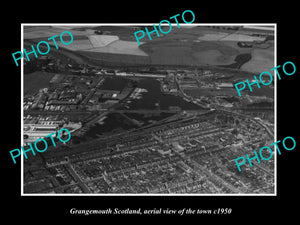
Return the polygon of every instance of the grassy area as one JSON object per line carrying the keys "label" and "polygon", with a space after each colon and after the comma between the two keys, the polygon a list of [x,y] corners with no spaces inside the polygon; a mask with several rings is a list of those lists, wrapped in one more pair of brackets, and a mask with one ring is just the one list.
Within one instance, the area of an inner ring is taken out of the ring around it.
{"label": "grassy area", "polygon": [[255,84],[253,87],[252,85],[253,92],[249,92],[251,91],[248,89],[243,90],[241,93],[243,96],[243,91],[249,95],[252,96],[266,96],[272,98],[274,98],[274,89],[267,86],[265,86],[261,85],[261,88],[258,88]]}
{"label": "grassy area", "polygon": [[[30,27],[25,30],[25,36],[35,42],[43,40],[47,37],[61,32],[66,29],[71,31],[74,37],[73,44],[65,46],[57,40],[61,52],[66,48],[69,57],[75,58],[76,62],[83,63],[81,56],[87,60],[96,64],[104,66],[148,65],[197,66],[224,66],[251,72],[260,72],[265,71],[273,67],[274,55],[274,50],[272,42],[254,45],[252,48],[242,48],[237,45],[238,40],[249,41],[262,38],[232,31],[214,29],[197,26],[187,29],[182,27],[172,26],[171,32],[167,34],[160,33],[158,38],[155,33],[151,33],[152,41],[146,36],[140,40],[143,44],[138,46],[133,33],[139,30],[145,30],[146,26],[150,31],[153,30],[153,25],[145,26],[98,26],[68,27],[56,27],[38,28]],[[104,33],[100,35],[95,34],[95,30],[100,30]],[[68,35],[64,35],[64,40],[68,41]]]}
{"label": "grassy area", "polygon": [[148,56],[133,55],[123,54],[114,54],[101,52],[83,51],[77,51],[79,54],[91,59],[95,61],[94,63],[98,65],[114,66],[129,65],[142,65],[149,64],[151,63]]}
{"label": "grassy area", "polygon": [[179,65],[218,65],[223,64],[227,65],[233,63],[234,63],[234,58],[240,53],[237,49],[227,45],[223,42],[215,41],[208,41],[194,42],[190,40],[185,41],[169,40],[165,40],[157,40],[152,42],[148,42],[140,46],[141,49],[149,55],[152,64],[165,64],[170,65],[174,64]]}
{"label": "grassy area", "polygon": [[48,87],[49,86],[49,82],[55,74],[54,73],[50,73],[37,71],[36,72],[24,75],[24,95],[36,93],[39,89]]}
{"label": "grassy area", "polygon": [[[142,50],[149,55],[149,57],[145,56],[141,57],[133,57],[129,54],[134,53],[137,55],[137,51],[133,52],[133,49],[127,47],[122,53],[128,55],[122,55],[110,54],[119,52],[107,51],[105,49],[89,50],[89,52],[81,51],[79,53],[88,57],[106,62],[116,62],[132,64],[144,64],[167,65],[217,65],[224,64],[226,65],[234,63],[234,59],[240,52],[237,47],[233,47],[222,42],[214,41],[209,41],[197,42],[198,38],[208,33],[215,34],[220,32],[218,31],[208,30],[202,27],[196,27],[188,29],[174,27],[173,25],[172,30],[169,34],[162,34],[158,37],[154,34],[151,35],[152,39],[151,41],[146,35],[141,41],[145,43],[136,48]],[[140,27],[112,26],[102,26],[100,27],[92,28],[105,32],[109,31],[109,35],[115,35],[119,36],[120,40],[135,41],[133,34],[138,30],[145,30],[144,26]],[[121,46],[112,46],[112,49],[122,50]],[[152,30],[152,27],[148,25],[148,29]]]}
{"label": "grassy area", "polygon": [[115,35],[119,36],[120,41],[121,40],[130,41],[135,41],[134,32],[135,32],[140,29],[136,29],[132,27],[126,26],[97,26],[99,27],[94,27],[93,30],[99,30],[109,32],[110,35]]}
{"label": "grassy area", "polygon": [[242,69],[248,71],[256,72],[260,73],[264,71],[268,71],[275,66],[274,63],[274,47],[266,49],[254,49],[251,54],[252,55],[252,59],[248,62],[244,64],[241,68]]}
{"label": "grassy area", "polygon": [[251,60],[251,54],[249,53],[243,53],[245,54],[240,54],[236,56],[234,60],[235,62],[229,65],[224,65],[224,67],[233,68],[239,68],[237,69],[241,68],[242,65],[250,60]]}

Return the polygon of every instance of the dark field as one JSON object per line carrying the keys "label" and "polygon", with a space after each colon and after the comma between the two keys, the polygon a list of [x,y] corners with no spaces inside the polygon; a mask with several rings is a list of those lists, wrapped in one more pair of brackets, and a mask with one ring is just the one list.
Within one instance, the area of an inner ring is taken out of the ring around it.
{"label": "dark field", "polygon": [[267,87],[269,86],[265,86],[261,85],[261,88],[256,87],[256,85],[254,85],[252,86],[253,92],[249,92],[251,91],[248,89],[244,89],[246,90],[241,91],[242,96],[243,95],[243,91],[248,94],[252,96],[262,96],[264,95],[268,97],[274,98],[274,89],[272,88]]}
{"label": "dark field", "polygon": [[49,82],[55,74],[54,73],[50,73],[37,71],[37,72],[32,73],[24,75],[24,95],[28,94],[32,94],[37,93],[39,89],[48,87],[49,86]]}
{"label": "dark field", "polygon": [[235,57],[239,55],[239,51],[221,42],[181,42],[169,40],[168,41],[164,40],[158,41],[148,42],[138,47],[150,56],[144,56],[120,54],[115,54],[95,52],[77,51],[82,55],[101,62],[111,64],[115,63],[122,64],[158,65],[181,65],[188,66],[217,65],[232,65],[231,68],[240,67],[240,63],[236,64]]}
{"label": "dark field", "polygon": [[134,65],[138,64],[141,65],[146,65],[151,64],[151,62],[147,56],[130,55],[124,54],[119,54],[103,53],[97,52],[81,51],[77,51],[79,54],[92,60],[94,63],[105,66],[112,66],[117,65],[115,66]]}

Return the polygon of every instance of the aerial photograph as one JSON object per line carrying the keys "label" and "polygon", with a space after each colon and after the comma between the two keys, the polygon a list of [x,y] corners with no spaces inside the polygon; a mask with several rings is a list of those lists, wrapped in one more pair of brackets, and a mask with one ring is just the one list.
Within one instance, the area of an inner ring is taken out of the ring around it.
{"label": "aerial photograph", "polygon": [[[44,137],[48,144],[48,151],[32,153],[28,152],[22,163],[22,194],[59,195],[218,195],[274,195],[276,191],[276,164],[274,158],[264,161],[252,160],[252,165],[247,162],[238,169],[235,159],[247,155],[254,157],[253,151],[269,145],[274,142],[275,92],[274,81],[269,85],[252,85],[252,91],[246,88],[238,95],[235,84],[247,80],[254,82],[254,77],[275,67],[276,28],[274,24],[228,24],[224,25],[202,24],[182,24],[180,28],[174,25],[169,33],[158,30],[159,36],[154,32],[136,41],[135,32],[146,29],[153,30],[153,24],[46,24],[22,24],[23,48],[30,52],[32,46],[39,46],[40,53],[37,58],[33,52],[23,59],[23,80],[22,107],[23,127],[22,131],[23,145],[25,149],[39,139]],[[71,139],[67,142],[59,142],[57,134],[63,127],[71,132]],[[46,135],[52,134],[56,144]],[[56,35],[56,42],[47,39]],[[163,30],[168,30],[169,26],[162,26]],[[63,40],[59,37],[64,31]]]}

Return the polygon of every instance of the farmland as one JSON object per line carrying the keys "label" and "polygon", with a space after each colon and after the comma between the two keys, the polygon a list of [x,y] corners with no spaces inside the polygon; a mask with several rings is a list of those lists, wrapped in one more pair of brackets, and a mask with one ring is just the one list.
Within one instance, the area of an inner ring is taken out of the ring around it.
{"label": "farmland", "polygon": [[119,38],[119,37],[115,35],[100,35],[102,36],[96,35],[89,35],[88,37],[93,47],[93,48],[104,47],[113,42],[120,39]]}
{"label": "farmland", "polygon": [[209,33],[202,36],[198,38],[198,40],[203,41],[241,41],[251,42],[252,41],[263,41],[264,39],[264,38],[253,36],[246,35],[242,34],[235,34],[237,33],[230,34],[221,32],[217,32],[215,33]]}
{"label": "farmland", "polygon": [[[59,48],[64,48],[71,51],[81,51],[81,54],[90,57],[94,57],[98,60],[97,54],[91,54],[88,52],[94,52],[99,54],[104,53],[116,54],[135,55],[147,56],[147,54],[138,48],[138,43],[134,40],[131,41],[127,40],[119,40],[119,36],[115,35],[106,34],[100,35],[95,34],[96,28],[90,27],[90,29],[86,28],[78,29],[80,28],[66,29],[70,30],[74,38],[72,43],[69,45],[65,45],[61,42],[59,38],[56,38],[56,42]],[[56,35],[60,35],[65,29],[71,27],[48,27],[36,28],[32,27],[24,30],[24,39],[32,41],[36,43],[43,40],[47,39],[52,36]],[[66,35],[63,39],[67,42],[69,41],[70,37]],[[48,43],[52,46],[55,44],[52,41]],[[84,54],[86,50],[88,53]],[[100,55],[100,59],[102,58]]]}
{"label": "farmland", "polygon": [[40,38],[47,39],[52,36],[57,35],[59,36],[63,31],[69,30],[72,34],[74,36],[85,36],[94,34],[94,30],[90,29],[78,30],[74,27],[74,29],[65,29],[68,27],[64,27],[54,26],[55,27],[47,26],[35,26],[37,27],[33,27],[27,28],[25,26],[24,33],[24,39],[33,39]]}
{"label": "farmland", "polygon": [[248,62],[244,64],[241,68],[246,71],[259,72],[268,71],[275,66],[274,63],[274,47],[267,49],[255,49],[251,52],[252,54],[252,59]]}
{"label": "farmland", "polygon": [[92,48],[92,49],[85,50],[85,51],[101,53],[101,52],[105,53],[118,54],[135,55],[146,56],[148,55],[140,49],[138,48],[138,44],[137,42],[118,40],[116,40],[104,46]]}
{"label": "farmland", "polygon": [[193,65],[197,66],[206,65],[226,65],[234,63],[235,56],[239,54],[238,50],[221,42],[213,41],[206,41],[198,42],[186,41],[178,42],[174,40],[170,40],[166,41],[162,41],[148,42],[139,47],[150,56],[151,63],[156,64],[166,64],[189,65]]}
{"label": "farmland", "polygon": [[145,56],[136,55],[124,54],[113,54],[105,52],[85,51],[78,51],[78,53],[90,59],[94,63],[105,66],[121,66],[132,65],[130,66],[137,65],[147,65],[151,64],[149,57]]}
{"label": "farmland", "polygon": [[[98,62],[102,65],[156,65],[187,66],[224,66],[232,68],[240,69],[251,72],[263,71],[272,67],[274,59],[274,44],[272,40],[266,40],[265,36],[257,35],[252,35],[255,31],[247,32],[243,30],[235,30],[215,29],[199,26],[192,26],[188,29],[183,27],[172,26],[172,31],[167,34],[161,34],[158,38],[153,32],[151,41],[146,35],[141,41],[142,45],[138,45],[133,35],[137,30],[144,30],[144,26],[82,26],[80,27],[64,26],[48,27],[29,27],[24,30],[24,38],[36,42],[60,33],[65,30],[70,30],[74,37],[72,44],[68,45],[64,45],[58,40],[57,42],[60,48],[64,48],[78,55],[89,58],[93,62]],[[238,42],[254,43],[253,46],[244,48],[238,45]],[[151,30],[150,25],[146,26]]]}

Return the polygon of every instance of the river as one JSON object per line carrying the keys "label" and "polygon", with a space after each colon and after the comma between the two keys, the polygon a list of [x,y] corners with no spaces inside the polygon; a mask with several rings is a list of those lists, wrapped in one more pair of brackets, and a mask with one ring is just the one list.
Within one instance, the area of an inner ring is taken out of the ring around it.
{"label": "river", "polygon": [[[155,109],[168,110],[172,106],[180,107],[180,109],[185,110],[189,110],[202,109],[201,107],[193,103],[188,102],[181,98],[182,97],[162,93],[160,87],[160,82],[154,78],[143,78],[138,80],[137,84],[137,88],[142,88],[147,90],[147,92],[141,93],[141,99],[130,99],[130,102],[124,103],[120,107],[119,109],[136,110],[157,110]],[[93,126],[86,132],[84,136],[89,139],[92,138],[99,137],[99,135],[107,134],[111,132],[115,133],[116,132],[133,129],[139,127],[138,125],[130,120],[130,118],[134,120],[143,125],[147,125],[154,121],[158,121],[174,114],[175,113],[165,113],[161,112],[155,113],[125,113],[125,117],[118,113],[111,113],[106,116],[101,122],[97,123]],[[117,90],[121,91],[128,84],[128,80],[122,77],[109,77],[100,87],[101,89],[106,90]]]}
{"label": "river", "polygon": [[153,110],[159,108],[163,110],[169,109],[169,107],[175,106],[179,107],[184,110],[188,110],[203,109],[203,108],[193,103],[186,101],[182,98],[178,96],[167,94],[162,93],[160,87],[160,82],[157,80],[153,78],[142,78],[138,83],[138,88],[142,88],[147,90],[147,92],[141,93],[142,97],[141,99],[135,99],[131,100],[131,103],[128,103],[126,108],[129,109],[149,109]]}

